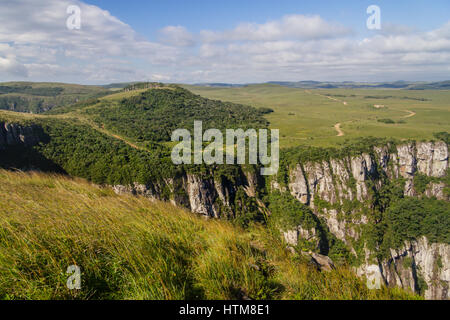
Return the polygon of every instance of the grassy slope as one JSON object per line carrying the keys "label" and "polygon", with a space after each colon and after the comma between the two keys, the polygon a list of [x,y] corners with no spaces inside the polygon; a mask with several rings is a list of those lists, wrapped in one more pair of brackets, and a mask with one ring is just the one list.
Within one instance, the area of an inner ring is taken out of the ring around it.
{"label": "grassy slope", "polygon": [[[301,145],[326,146],[333,146],[347,138],[356,138],[364,136],[369,136],[405,139],[432,139],[432,133],[443,131],[450,131],[450,103],[450,91],[444,91],[377,90],[347,89],[313,90],[295,89],[274,85],[264,84],[238,88],[219,88],[184,86],[189,90],[208,98],[247,104],[257,107],[269,107],[276,111],[266,116],[274,129],[281,129],[281,147]],[[379,119],[390,119],[406,123],[388,124],[378,122]],[[339,122],[345,136],[338,137],[334,126]],[[367,96],[385,97],[390,96],[395,98],[367,99]],[[337,95],[338,101],[327,98],[326,94]],[[420,99],[425,97],[428,101],[409,100],[402,97],[416,98]],[[410,114],[409,110],[417,114],[413,117],[405,118]],[[385,105],[385,108],[376,109],[373,105]],[[346,106],[342,101],[348,102]]]}
{"label": "grassy slope", "polygon": [[[256,299],[397,299],[418,298],[397,289],[368,290],[363,282],[345,267],[329,273],[320,273],[283,249],[282,243],[275,239],[263,229],[256,226],[246,232],[225,221],[208,221],[165,203],[151,201],[143,197],[118,196],[109,189],[101,188],[78,179],[34,173],[29,174],[0,171],[0,299],[144,299],[237,299],[247,296]],[[67,266],[75,264],[82,268],[82,288],[79,292],[66,290]]]}

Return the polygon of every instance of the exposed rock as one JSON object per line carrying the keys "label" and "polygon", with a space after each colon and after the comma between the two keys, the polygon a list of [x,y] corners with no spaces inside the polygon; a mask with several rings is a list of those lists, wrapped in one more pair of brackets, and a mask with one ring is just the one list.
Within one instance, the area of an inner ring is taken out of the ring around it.
{"label": "exposed rock", "polygon": [[317,232],[314,228],[310,229],[305,229],[300,226],[298,226],[298,227],[292,230],[283,232],[283,236],[286,243],[291,246],[297,246],[299,242],[299,239],[303,239],[309,242],[311,242],[315,243],[315,248],[320,248],[320,240],[318,236],[317,237]]}
{"label": "exposed rock", "polygon": [[376,164],[374,160],[370,155],[366,154],[362,154],[361,156],[351,158],[351,165],[352,175],[356,182],[356,199],[361,202],[367,200],[368,196],[368,191],[366,183],[367,179],[368,181],[373,176],[376,171]]}
{"label": "exposed rock", "polygon": [[304,204],[310,204],[310,193],[308,187],[308,183],[302,169],[299,164],[295,169],[291,171],[290,176],[290,181],[289,188],[293,196],[298,200]]}
{"label": "exposed rock", "polygon": [[[446,244],[431,244],[426,237],[422,237],[416,241],[406,242],[404,247],[398,250],[391,249],[390,258],[382,262],[380,269],[381,275],[385,284],[411,290],[416,292],[420,289],[424,290],[426,299],[433,300],[450,299],[450,245]],[[368,275],[369,264],[365,264],[357,269],[357,275]],[[423,280],[427,286],[424,288]]]}
{"label": "exposed rock", "polygon": [[445,183],[430,183],[425,192],[425,195],[428,197],[435,197],[439,200],[444,200],[448,201],[449,199],[448,195],[446,195],[444,191],[446,186]]}
{"label": "exposed rock", "polygon": [[332,159],[330,162],[333,173],[336,183],[335,183],[337,190],[337,195],[340,202],[342,204],[344,199],[352,201],[353,199],[353,193],[350,187],[349,188],[349,183],[350,175],[346,167],[345,160]]}
{"label": "exposed rock", "polygon": [[320,163],[306,163],[304,167],[307,180],[308,184],[309,196],[310,201],[309,202],[310,206],[314,208],[314,198],[320,182],[323,177],[322,167],[321,169]]}
{"label": "exposed rock", "polygon": [[214,186],[214,182],[210,180],[202,180],[199,176],[187,174],[187,191],[190,203],[190,207],[192,212],[208,216],[219,218],[219,214],[215,205],[215,201],[218,196],[216,190],[213,186]]}
{"label": "exposed rock", "polygon": [[311,257],[313,261],[314,262],[318,265],[321,271],[331,271],[335,269],[335,266],[332,260],[327,256],[322,255],[315,253],[311,253]]}
{"label": "exposed rock", "polygon": [[443,142],[436,142],[434,145],[433,161],[431,173],[431,176],[436,177],[443,177],[446,175],[446,171],[449,166],[449,154],[447,145]]}
{"label": "exposed rock", "polygon": [[377,155],[377,159],[381,170],[382,169],[388,176],[389,174],[388,166],[391,158],[389,152],[389,150],[387,146],[382,146],[384,147],[376,147],[374,148],[375,154]]}
{"label": "exposed rock", "polygon": [[414,184],[412,179],[409,179],[405,181],[405,183],[404,194],[411,197],[416,195],[414,188]]}
{"label": "exposed rock", "polygon": [[399,174],[404,178],[412,178],[417,169],[417,164],[415,154],[415,148],[414,144],[409,144],[407,145],[402,145],[397,148],[398,154],[398,160]]}
{"label": "exposed rock", "polygon": [[423,142],[417,144],[417,168],[419,172],[425,175],[429,176],[432,174],[433,168],[434,145],[431,143],[423,143]]}
{"label": "exposed rock", "polygon": [[[304,174],[304,178],[306,178],[307,184],[306,190],[309,190],[309,200],[307,203],[314,209],[314,202],[315,198],[318,198],[324,200],[333,204],[337,201],[335,190],[333,183],[333,179],[330,166],[327,161],[319,163],[306,163],[304,167],[305,171]],[[290,175],[295,176],[298,182],[297,185],[295,182],[290,184],[291,188],[295,187],[300,193],[300,195],[304,192],[305,188],[303,184],[301,176]],[[303,201],[305,198],[303,195]]]}
{"label": "exposed rock", "polygon": [[38,144],[43,137],[38,127],[34,125],[30,126],[24,126],[19,124],[15,124],[5,123],[0,122],[0,150],[6,148],[7,146],[22,145],[26,147],[30,147]]}
{"label": "exposed rock", "polygon": [[244,172],[245,178],[246,178],[246,182],[245,191],[248,197],[255,197],[257,193],[258,185],[258,178],[256,174],[253,174],[249,172]]}
{"label": "exposed rock", "polygon": [[347,231],[347,227],[345,221],[338,219],[338,211],[334,209],[330,209],[332,210],[325,210],[325,213],[323,217],[324,217],[328,227],[333,234],[339,239],[345,242],[346,242]]}
{"label": "exposed rock", "polygon": [[287,189],[286,188],[281,186],[276,180],[277,179],[272,179],[270,183],[271,190],[275,190],[285,193],[283,192],[287,192]]}

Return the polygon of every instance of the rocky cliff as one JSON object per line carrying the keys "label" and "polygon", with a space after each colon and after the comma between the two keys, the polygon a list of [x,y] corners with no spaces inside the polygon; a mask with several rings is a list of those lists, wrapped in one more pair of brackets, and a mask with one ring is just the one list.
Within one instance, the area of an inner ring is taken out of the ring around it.
{"label": "rocky cliff", "polygon": [[[289,192],[299,201],[311,207],[315,214],[324,219],[330,231],[339,239],[345,242],[356,255],[353,243],[362,236],[361,226],[367,224],[370,212],[367,208],[386,182],[396,180],[400,182],[405,196],[434,197],[440,200],[449,200],[449,196],[445,191],[446,185],[444,181],[449,165],[449,156],[447,144],[443,142],[421,142],[402,145],[394,148],[387,146],[374,148],[372,152],[359,155],[319,162],[299,163],[289,168],[289,184],[284,188],[275,180],[271,182],[272,189]],[[415,241],[406,241],[403,248],[395,250],[391,249],[390,257],[375,264],[386,284],[409,288],[417,292],[426,287],[424,294],[427,299],[449,299],[450,269],[450,245],[441,243],[431,243],[425,236]],[[374,264],[373,253],[366,248],[365,262],[356,269],[359,275],[366,275],[369,269],[373,270]],[[300,227],[285,234],[286,241],[292,245],[298,237],[310,237],[310,232],[305,233]]]}
{"label": "rocky cliff", "polygon": [[0,122],[0,150],[4,150],[7,146],[11,146],[22,145],[28,147],[35,145],[40,141],[42,135],[38,126],[26,126],[14,123]]}
{"label": "rocky cliff", "polygon": [[450,275],[450,245],[439,243],[431,243],[426,237],[422,237],[414,241],[406,241],[403,247],[399,249],[391,249],[389,258],[378,264],[371,264],[368,258],[365,263],[356,269],[357,274],[361,276],[367,276],[371,271],[376,270],[377,275],[389,286],[395,286],[423,293],[425,298],[431,300],[448,300],[450,297],[449,291]]}
{"label": "rocky cliff", "polygon": [[242,168],[236,167],[235,174],[232,181],[223,176],[213,176],[213,172],[208,172],[208,174],[198,174],[186,173],[177,177],[158,182],[153,182],[145,185],[136,183],[128,186],[121,185],[117,185],[113,187],[116,193],[130,193],[160,200],[169,200],[176,205],[186,207],[194,213],[214,218],[227,217],[234,217],[237,207],[242,207],[245,205],[240,198],[255,198],[259,185],[258,177],[254,174],[248,172],[244,172]]}

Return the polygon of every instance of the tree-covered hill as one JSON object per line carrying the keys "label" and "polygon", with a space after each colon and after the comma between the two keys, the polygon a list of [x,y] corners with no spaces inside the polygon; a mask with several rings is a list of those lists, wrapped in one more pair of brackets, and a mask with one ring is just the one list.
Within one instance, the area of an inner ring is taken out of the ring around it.
{"label": "tree-covered hill", "polygon": [[192,130],[195,119],[203,122],[203,128],[216,128],[222,130],[226,128],[241,128],[245,129],[252,128],[258,129],[267,127],[268,123],[263,116],[263,112],[249,106],[236,104],[203,98],[179,87],[172,87],[149,90],[134,96],[116,101],[107,99],[93,107],[86,108],[81,114],[93,120],[100,126],[136,141],[170,141],[171,135],[173,131],[180,128]]}

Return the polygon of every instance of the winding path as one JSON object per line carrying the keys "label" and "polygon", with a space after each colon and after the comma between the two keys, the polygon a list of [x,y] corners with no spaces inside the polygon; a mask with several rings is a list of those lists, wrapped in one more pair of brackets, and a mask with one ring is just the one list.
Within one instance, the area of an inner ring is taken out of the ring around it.
{"label": "winding path", "polygon": [[345,101],[338,99],[334,97],[329,96],[317,93],[314,93],[309,90],[305,90],[306,93],[318,96],[324,97],[330,100],[334,101],[339,102],[345,105],[347,105],[349,104]]}
{"label": "winding path", "polygon": [[334,127],[338,134],[337,136],[340,137],[345,136],[345,134],[342,130],[341,127],[341,123],[337,123]]}
{"label": "winding path", "polygon": [[405,118],[410,118],[415,116],[416,114],[415,112],[408,110],[404,110],[404,111],[410,113],[407,115],[403,117]]}

